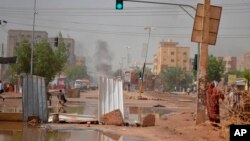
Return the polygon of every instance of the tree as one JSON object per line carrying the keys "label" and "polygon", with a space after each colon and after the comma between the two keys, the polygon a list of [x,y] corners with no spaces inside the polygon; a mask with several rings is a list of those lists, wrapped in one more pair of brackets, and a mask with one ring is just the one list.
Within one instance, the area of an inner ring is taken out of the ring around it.
{"label": "tree", "polygon": [[69,80],[73,81],[77,79],[88,78],[89,78],[88,74],[87,73],[87,67],[82,65],[81,66],[75,65],[69,65],[71,66],[67,66],[64,71],[65,74]]}
{"label": "tree", "polygon": [[220,81],[224,71],[224,65],[222,61],[218,61],[213,55],[210,55],[208,59],[207,79],[209,81],[207,82],[215,80],[217,81]]}
{"label": "tree", "polygon": [[[68,50],[63,42],[63,39],[61,34],[59,34],[59,46],[53,50],[47,40],[43,40],[39,43],[34,46],[33,63],[33,75],[37,75],[40,76],[45,77],[45,81],[46,85],[54,78],[57,73],[61,72],[64,66],[67,61],[68,55]],[[11,69],[12,75],[24,73],[30,73],[30,68],[31,50],[31,46],[27,39],[24,39],[20,44],[15,47],[15,53],[17,57],[17,64],[15,64],[11,65]]]}
{"label": "tree", "polygon": [[249,92],[250,80],[250,70],[244,70],[243,73],[243,77],[247,80],[247,84],[248,90]]}
{"label": "tree", "polygon": [[175,67],[173,68],[168,68],[161,71],[160,76],[162,82],[164,87],[164,91],[173,91],[175,87],[179,87],[186,88],[190,86],[191,83],[192,85],[192,74],[188,72],[183,71],[181,68]]}

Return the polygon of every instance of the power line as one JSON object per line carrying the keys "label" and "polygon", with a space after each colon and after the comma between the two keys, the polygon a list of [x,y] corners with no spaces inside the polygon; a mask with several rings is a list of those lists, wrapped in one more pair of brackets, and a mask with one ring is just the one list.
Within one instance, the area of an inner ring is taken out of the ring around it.
{"label": "power line", "polygon": [[[64,23],[74,24],[83,25],[99,26],[103,26],[120,27],[139,28],[143,28],[146,26],[142,25],[132,25],[118,24],[114,24],[98,23],[90,23],[86,22],[72,21],[56,20],[52,19],[40,18],[38,17],[37,21],[42,22],[47,22]],[[158,28],[173,29],[190,29],[193,27],[189,26],[165,26],[155,25],[151,25],[149,26],[156,27],[158,30]],[[239,27],[234,26],[230,27],[222,27],[219,29],[224,30],[222,29],[231,30],[249,30],[250,28],[250,27]],[[16,16],[18,17],[12,16],[7,16],[10,18],[21,19],[25,19],[23,18],[31,20],[32,17],[28,18],[29,17],[22,17]]]}
{"label": "power line", "polygon": [[[57,29],[69,31],[84,32],[88,33],[103,34],[111,34],[120,35],[137,36],[141,36],[145,37],[146,35],[145,33],[133,32],[128,32],[114,31],[96,30],[79,29],[73,28],[69,28],[53,26],[35,25],[37,26],[46,28]],[[191,35],[187,34],[162,34],[156,33],[158,34],[152,34],[152,36],[157,37],[164,37],[169,36],[179,38],[190,38]],[[219,38],[249,38],[250,36],[250,34],[245,34],[247,35],[220,35]],[[30,24],[20,23],[10,22],[8,23],[10,24],[14,24],[28,26],[33,26]]]}

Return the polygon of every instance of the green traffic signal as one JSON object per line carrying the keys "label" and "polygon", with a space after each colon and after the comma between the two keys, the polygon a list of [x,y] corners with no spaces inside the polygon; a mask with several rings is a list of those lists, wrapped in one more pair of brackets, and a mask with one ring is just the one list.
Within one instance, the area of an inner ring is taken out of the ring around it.
{"label": "green traffic signal", "polygon": [[116,5],[116,9],[123,9],[123,5],[119,3],[117,4]]}
{"label": "green traffic signal", "polygon": [[116,9],[118,10],[122,10],[123,8],[123,0],[116,0]]}

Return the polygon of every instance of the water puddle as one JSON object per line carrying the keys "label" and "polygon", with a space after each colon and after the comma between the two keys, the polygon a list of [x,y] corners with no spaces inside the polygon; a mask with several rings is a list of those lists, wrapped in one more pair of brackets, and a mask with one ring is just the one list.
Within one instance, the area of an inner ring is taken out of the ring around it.
{"label": "water puddle", "polygon": [[170,110],[165,108],[159,107],[126,107],[125,110],[125,120],[126,122],[130,122],[141,121],[141,119],[145,116],[149,114],[153,114],[157,117],[155,118],[159,118],[164,115],[169,114],[174,111],[172,111]]}
{"label": "water puddle", "polygon": [[146,141],[142,138],[133,137],[121,136],[116,134],[110,133],[106,133],[101,131],[95,130],[64,130],[50,130],[43,128],[33,128],[25,126],[24,126],[20,129],[4,130],[0,129],[0,141]]}

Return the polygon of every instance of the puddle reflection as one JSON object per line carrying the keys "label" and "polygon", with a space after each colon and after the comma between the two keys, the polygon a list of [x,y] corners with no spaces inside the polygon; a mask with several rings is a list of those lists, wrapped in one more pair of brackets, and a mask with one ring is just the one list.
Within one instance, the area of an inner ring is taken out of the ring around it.
{"label": "puddle reflection", "polygon": [[141,119],[148,114],[153,114],[158,118],[159,118],[163,115],[171,113],[172,111],[168,109],[164,108],[148,107],[135,107],[129,106],[131,107],[126,107],[125,110],[125,121],[130,122],[139,121],[143,120]]}
{"label": "puddle reflection", "polygon": [[29,127],[24,124],[23,128],[22,129],[2,130],[0,128],[0,141],[145,141],[144,139],[135,137],[131,137],[121,136],[116,134],[106,133],[100,131],[94,130],[50,130],[43,128],[39,128]]}

